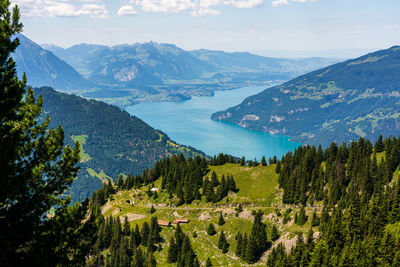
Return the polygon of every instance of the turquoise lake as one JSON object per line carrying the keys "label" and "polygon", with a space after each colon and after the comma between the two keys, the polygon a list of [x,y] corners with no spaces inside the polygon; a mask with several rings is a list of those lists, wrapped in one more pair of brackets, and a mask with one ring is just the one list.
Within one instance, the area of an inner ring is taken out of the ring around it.
{"label": "turquoise lake", "polygon": [[156,129],[163,131],[173,140],[181,144],[192,146],[204,152],[209,155],[216,155],[219,153],[224,153],[239,157],[243,156],[247,159],[252,159],[256,158],[260,160],[264,154],[267,159],[276,155],[280,157],[290,150],[293,150],[301,144],[289,141],[289,137],[280,135],[272,135],[267,133],[251,131],[229,123],[214,121],[210,119],[212,113],[231,107],[240,103],[247,97],[263,91],[266,87],[246,87],[238,89],[225,91],[217,91],[213,97],[194,97],[190,100],[183,102],[165,102],[143,103],[127,107],[129,113],[138,117]]}

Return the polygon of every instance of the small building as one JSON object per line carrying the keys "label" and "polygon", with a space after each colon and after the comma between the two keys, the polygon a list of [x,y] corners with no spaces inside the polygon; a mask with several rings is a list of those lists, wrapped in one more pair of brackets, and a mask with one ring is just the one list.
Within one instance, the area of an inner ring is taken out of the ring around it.
{"label": "small building", "polygon": [[150,189],[152,190],[150,191],[155,192],[160,192],[160,189],[154,187]]}
{"label": "small building", "polygon": [[158,225],[161,226],[170,227],[171,225],[170,221],[161,220],[157,220]]}
{"label": "small building", "polygon": [[172,222],[175,224],[188,223],[189,223],[189,220],[187,219],[176,219]]}

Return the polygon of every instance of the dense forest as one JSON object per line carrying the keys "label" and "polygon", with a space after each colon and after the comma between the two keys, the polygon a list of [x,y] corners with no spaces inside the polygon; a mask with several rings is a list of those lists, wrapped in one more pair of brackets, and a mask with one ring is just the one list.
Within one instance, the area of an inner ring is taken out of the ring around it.
{"label": "dense forest", "polygon": [[181,267],[196,267],[200,265],[196,255],[191,245],[190,238],[183,232],[178,224],[175,230],[175,233],[167,245],[160,235],[161,229],[158,223],[157,217],[152,217],[150,223],[144,222],[140,228],[137,224],[132,228],[127,219],[122,223],[119,218],[114,219],[113,217],[104,218],[101,212],[101,208],[110,194],[115,193],[114,187],[110,184],[106,184],[100,189],[95,192],[91,198],[89,207],[90,213],[95,219],[98,231],[94,237],[95,241],[86,261],[86,266],[133,266],[137,267],[148,266],[156,266],[157,262],[153,254],[153,252],[168,249],[168,263],[175,263]]}
{"label": "dense forest", "polygon": [[[165,190],[169,193],[171,198],[175,195],[178,199],[177,206],[181,205],[185,203],[190,204],[195,199],[200,200],[202,196],[205,196],[207,202],[217,202],[227,196],[230,191],[234,192],[238,191],[235,181],[232,175],[226,177],[223,175],[219,179],[215,173],[213,173],[210,180],[204,177],[208,171],[208,161],[203,157],[198,156],[186,159],[182,154],[176,156],[172,156],[156,162],[153,169],[148,170],[144,170],[142,175],[133,176],[129,174],[125,180],[120,176],[117,182],[118,188],[128,190],[133,187],[138,188],[151,183],[161,178],[161,189]],[[157,192],[153,193],[150,188],[147,192],[150,197],[157,198]],[[220,159],[219,162],[224,162],[221,158],[233,158],[223,154],[218,155],[220,156],[214,158]]]}
{"label": "dense forest", "polygon": [[283,202],[314,207],[319,203],[323,206],[317,221],[315,212],[310,219],[319,223],[319,236],[315,240],[311,229],[306,238],[299,234],[297,244],[288,255],[282,245],[273,250],[268,260],[268,266],[400,266],[400,235],[390,230],[399,225],[400,215],[400,183],[397,178],[392,180],[394,172],[398,173],[398,168],[400,161],[400,138],[388,138],[384,140],[380,136],[378,140],[373,146],[369,140],[361,138],[356,142],[352,142],[349,146],[345,144],[338,146],[333,142],[329,148],[324,149],[306,146],[298,148],[294,153],[289,153],[282,158],[282,167],[280,171],[279,182],[284,191]]}

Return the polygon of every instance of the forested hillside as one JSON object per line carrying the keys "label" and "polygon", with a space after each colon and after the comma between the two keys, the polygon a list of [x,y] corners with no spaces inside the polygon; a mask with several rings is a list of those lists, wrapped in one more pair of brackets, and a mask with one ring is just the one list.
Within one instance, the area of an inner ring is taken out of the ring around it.
{"label": "forested hillside", "polygon": [[283,191],[283,203],[314,207],[314,214],[308,218],[300,214],[297,219],[303,218],[313,220],[318,228],[318,238],[314,239],[312,227],[306,238],[299,236],[296,246],[287,254],[281,246],[273,250],[268,260],[268,266],[308,266],[398,266],[400,262],[400,238],[399,234],[400,220],[399,204],[400,194],[399,168],[400,158],[400,139],[392,138],[383,141],[380,137],[373,147],[369,140],[361,139],[348,145],[344,144],[339,146],[333,143],[329,148],[323,151],[314,147],[306,147],[300,148],[293,153],[288,153],[282,160],[283,167],[280,171],[279,184]]}
{"label": "forested hillside", "polygon": [[[229,266],[245,266],[250,263],[259,266],[398,266],[400,258],[400,222],[399,211],[400,183],[399,178],[400,142],[398,138],[379,139],[374,145],[368,140],[362,138],[358,141],[338,146],[334,143],[326,149],[307,146],[288,153],[282,160],[248,164],[238,163],[222,156],[220,164],[206,166],[201,158],[185,160],[182,156],[158,162],[150,171],[143,175],[119,180],[115,186],[108,184],[94,194],[90,203],[92,212],[98,216],[99,232],[91,257],[87,264],[91,266],[127,266],[140,263],[162,266]],[[198,192],[191,202],[180,201],[188,191],[171,190],[168,182],[177,179],[177,184],[197,175],[203,178],[203,186],[189,192]],[[225,196],[209,201],[207,183],[220,185],[210,190],[217,196],[226,176],[231,177],[237,188]],[[189,219],[185,224],[163,225],[178,219]],[[264,179],[258,191],[247,187]],[[209,173],[198,172],[205,167]],[[272,167],[273,173],[265,175]],[[150,191],[151,186],[159,191]]]}
{"label": "forested hillside", "polygon": [[49,115],[51,119],[50,126],[55,127],[62,124],[65,134],[65,142],[70,145],[75,141],[81,142],[81,169],[78,180],[74,182],[70,192],[74,200],[82,200],[100,187],[102,180],[116,179],[120,173],[136,175],[144,169],[150,167],[159,159],[178,153],[182,153],[186,156],[194,156],[202,153],[194,149],[179,145],[170,140],[167,135],[154,129],[144,122],[117,107],[93,100],[87,100],[78,96],[61,93],[47,87],[35,89],[35,95],[42,95],[44,100],[42,118]]}
{"label": "forested hillside", "polygon": [[400,78],[398,74],[400,70],[400,46],[395,46],[389,49],[374,52],[358,58],[333,65],[298,77],[281,85],[270,88],[256,95],[246,98],[241,104],[223,111],[213,114],[212,118],[216,120],[229,121],[249,129],[291,136],[293,140],[308,144],[328,146],[333,140],[337,143],[355,141],[361,136],[376,141],[380,134],[384,136],[398,135],[400,131],[399,113],[400,95]]}

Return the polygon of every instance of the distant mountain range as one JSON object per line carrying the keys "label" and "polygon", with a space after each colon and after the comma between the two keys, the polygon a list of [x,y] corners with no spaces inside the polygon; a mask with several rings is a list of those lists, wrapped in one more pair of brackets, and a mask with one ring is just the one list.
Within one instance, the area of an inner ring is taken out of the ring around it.
{"label": "distant mountain range", "polygon": [[253,55],[249,53],[228,53],[221,51],[200,50],[192,51],[186,51],[172,44],[161,44],[155,42],[137,43],[131,45],[121,45],[110,47],[98,45],[81,44],[65,49],[52,45],[44,46],[79,71],[84,77],[100,85],[113,87],[117,84],[121,88],[139,85],[159,85],[187,81],[202,80],[206,83],[232,79],[243,78],[245,74],[257,73],[263,81],[271,79],[286,79],[336,61],[332,59],[313,58],[297,60],[269,58]]}
{"label": "distant mountain range", "polygon": [[93,100],[87,100],[78,96],[57,92],[49,87],[35,88],[35,96],[42,95],[44,100],[43,105],[42,120],[46,115],[51,118],[50,126],[55,128],[62,124],[65,134],[65,142],[71,145],[76,141],[81,142],[81,170],[71,189],[72,200],[81,200],[90,196],[96,190],[101,187],[102,182],[110,178],[117,179],[120,173],[136,175],[140,173],[146,168],[152,167],[157,159],[181,153],[187,156],[205,155],[196,149],[177,144],[170,139],[166,134],[156,130],[138,118],[117,107]]}
{"label": "distant mountain range", "polygon": [[134,103],[150,101],[178,101],[188,99],[192,96],[211,95],[217,90],[223,90],[255,85],[267,85],[273,82],[285,81],[298,75],[338,61],[333,59],[313,58],[296,60],[269,58],[253,55],[249,53],[228,53],[221,51],[200,50],[194,51],[186,51],[172,44],[161,44],[153,42],[126,45],[108,46],[84,44],[76,45],[66,49],[52,45],[45,45],[41,47],[22,35],[18,35],[21,44],[13,56],[17,64],[17,69],[20,77],[24,71],[28,74],[30,85],[35,87],[42,86],[51,86],[58,90],[66,90],[92,98],[100,98],[111,103],[124,106]]}
{"label": "distant mountain range", "polygon": [[361,57],[340,63],[300,76],[281,85],[270,88],[256,95],[247,98],[239,105],[211,115],[214,120],[228,121],[249,129],[291,136],[293,140],[299,141],[310,144],[320,144],[327,145],[333,141],[340,143],[344,141],[356,140],[360,137],[366,137],[375,141],[380,134],[387,136],[400,134],[400,46],[395,46],[389,49],[367,54]]}
{"label": "distant mountain range", "polygon": [[82,77],[76,70],[67,63],[56,56],[51,52],[44,49],[23,35],[19,33],[17,36],[20,42],[20,44],[12,56],[17,66],[18,77],[22,77],[25,72],[28,78],[28,84],[34,87],[43,86],[51,86],[59,90],[86,89],[92,89],[97,87],[91,82]]}

